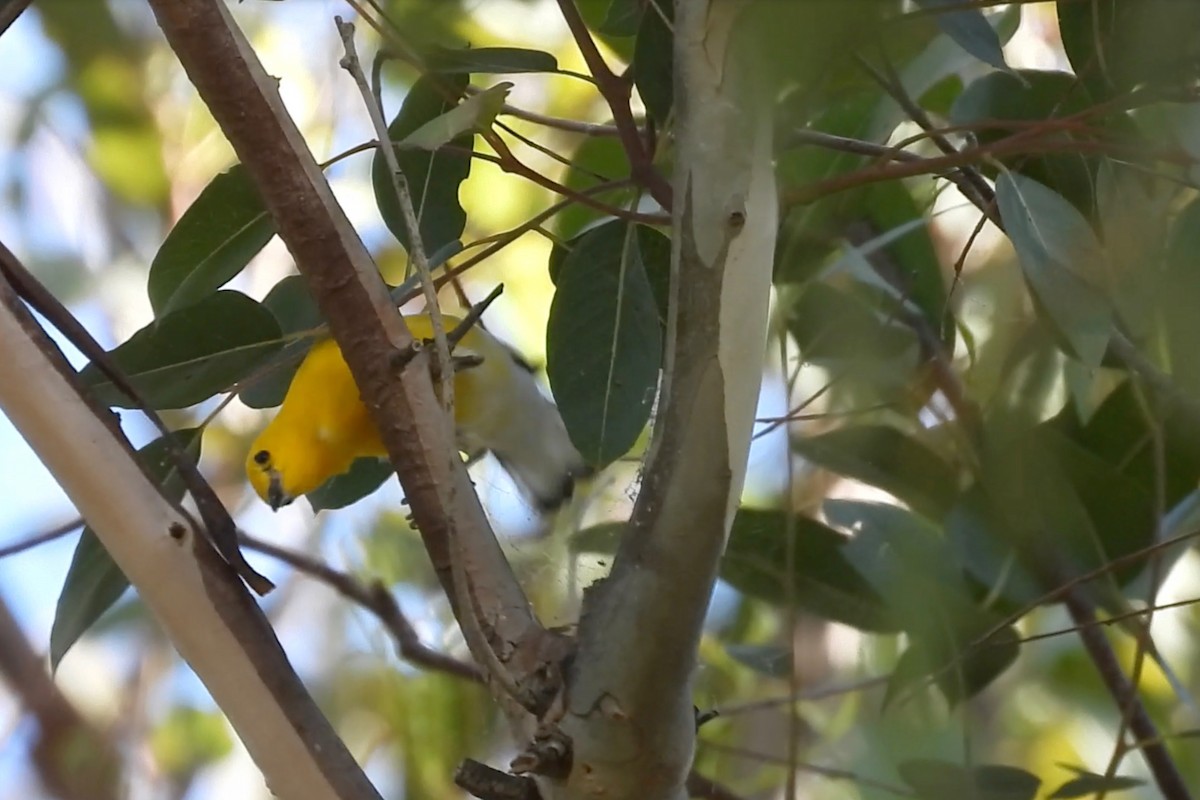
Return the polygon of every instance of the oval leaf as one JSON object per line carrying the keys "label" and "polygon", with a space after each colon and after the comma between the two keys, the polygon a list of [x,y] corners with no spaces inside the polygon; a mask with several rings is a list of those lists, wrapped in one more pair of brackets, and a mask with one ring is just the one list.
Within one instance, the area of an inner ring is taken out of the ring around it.
{"label": "oval leaf", "polygon": [[1032,292],[1051,321],[1083,363],[1093,367],[1099,366],[1107,346],[1113,323],[1113,313],[1093,271],[1103,267],[1103,251],[1089,225],[1066,199],[1039,183],[1021,175],[1006,171],[996,180],[996,197],[1001,214]]}
{"label": "oval leaf", "polygon": [[554,396],[574,444],[589,463],[600,468],[627,453],[645,427],[655,396],[662,353],[662,337],[655,297],[640,256],[635,226],[615,220],[580,236],[561,264],[556,292],[551,305],[547,333],[547,372]]}
{"label": "oval leaf", "polygon": [[448,111],[424,124],[403,139],[398,146],[418,148],[425,150],[436,150],[465,133],[471,133],[488,128],[502,109],[508,94],[513,86],[512,82],[501,82],[470,97]]}
{"label": "oval leaf", "polygon": [[1008,70],[999,37],[981,11],[966,0],[916,0],[918,6],[934,11],[938,25],[944,33],[969,54],[989,65],[1002,70]]}
{"label": "oval leaf", "polygon": [[394,472],[390,462],[376,458],[359,458],[354,461],[349,471],[333,477],[316,490],[305,495],[314,512],[343,508],[352,504],[377,490]]}
{"label": "oval leaf", "polygon": [[151,305],[157,318],[204,298],[236,276],[276,233],[274,223],[264,207],[257,189],[242,165],[238,164],[212,180],[176,223],[151,263],[147,287]]}
{"label": "oval leaf", "polygon": [[[129,582],[91,529],[86,526],[77,545],[58,600],[50,636],[50,660],[52,669],[56,669],[67,651],[120,597],[129,586]],[[164,495],[169,501],[180,502],[184,493],[184,485],[169,457],[166,440],[159,438],[138,450],[138,458],[152,478],[158,481]],[[173,432],[174,441],[194,462],[199,460],[201,442],[200,429],[193,428]]]}
{"label": "oval leaf", "polygon": [[634,81],[643,102],[654,121],[660,125],[665,124],[673,103],[673,85],[674,49],[672,28],[674,4],[666,0],[650,0],[646,5],[637,34],[632,65]]}
{"label": "oval leaf", "polygon": [[980,800],[1033,800],[1042,781],[1036,776],[1019,768],[1003,765],[980,765],[970,768],[949,762],[930,759],[914,759],[900,764],[897,769],[902,779],[924,800],[941,800],[958,797]]}
{"label": "oval leaf", "polygon": [[843,428],[815,437],[803,437],[793,443],[794,449],[806,458],[830,470],[880,488],[890,493],[931,519],[941,519],[953,504],[957,486],[957,472],[935,453],[916,440],[888,425],[864,425]]}
{"label": "oval leaf", "polygon": [[[224,289],[169,315],[139,331],[109,354],[115,363],[154,409],[184,408],[203,401],[229,388],[281,347],[279,327],[270,311],[245,295]],[[81,378],[105,405],[126,408],[135,406],[93,363],[81,371]]]}
{"label": "oval leaf", "polygon": [[426,56],[426,66],[429,71],[444,74],[505,74],[551,72],[557,71],[558,65],[555,56],[542,51],[511,47],[483,47],[485,48],[439,49]]}
{"label": "oval leaf", "polygon": [[[434,253],[460,238],[465,227],[466,215],[458,197],[459,188],[470,172],[473,134],[466,133],[453,140],[453,150],[445,146],[433,152],[411,149],[397,149],[396,154],[400,169],[407,182],[419,223],[422,242],[427,253]],[[459,95],[465,90],[469,75],[424,77],[414,84],[388,130],[391,142],[400,142],[419,128],[454,108],[458,101],[446,99],[446,87]],[[383,155],[377,151],[372,163],[372,184],[379,211],[387,226],[406,250],[410,249],[410,239],[397,200],[392,176]]]}
{"label": "oval leaf", "polygon": [[[742,508],[737,513],[720,569],[721,578],[744,594],[777,605],[785,603],[789,594],[787,582],[792,580],[791,595],[797,606],[827,619],[870,631],[893,631],[897,629],[880,598],[842,553],[849,538],[809,517],[796,516],[789,522],[786,512]],[[792,567],[790,577],[787,570],[789,523],[794,537],[791,547]]]}

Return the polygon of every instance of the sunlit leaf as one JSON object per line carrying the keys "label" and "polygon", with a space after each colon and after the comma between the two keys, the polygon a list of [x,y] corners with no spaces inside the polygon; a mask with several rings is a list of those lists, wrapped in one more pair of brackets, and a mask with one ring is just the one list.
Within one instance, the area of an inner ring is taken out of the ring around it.
{"label": "sunlit leaf", "polygon": [[476,132],[488,128],[502,109],[508,94],[513,86],[512,82],[502,82],[469,97],[445,113],[425,123],[408,135],[399,143],[398,147],[412,147],[427,150],[436,150],[464,134]]}

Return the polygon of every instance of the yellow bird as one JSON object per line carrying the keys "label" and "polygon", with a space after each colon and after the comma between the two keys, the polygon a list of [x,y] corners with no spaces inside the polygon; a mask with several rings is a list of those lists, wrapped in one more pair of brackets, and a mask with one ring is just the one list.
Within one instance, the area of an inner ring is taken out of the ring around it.
{"label": "yellow bird", "polygon": [[[555,508],[572,493],[575,480],[589,473],[585,462],[571,442],[558,410],[539,390],[530,368],[502,343],[479,326],[472,327],[453,349],[456,361],[470,364],[457,369],[454,382],[456,431],[460,449],[472,456],[490,450],[531,500],[544,511]],[[347,471],[358,457],[386,457],[386,451],[335,340],[328,339],[315,343],[297,370],[279,412],[255,440],[245,461],[248,477],[259,496],[275,510],[322,485],[329,479]],[[417,340],[434,338],[429,315],[405,316],[409,329]],[[461,319],[443,313],[446,331],[454,329]]]}

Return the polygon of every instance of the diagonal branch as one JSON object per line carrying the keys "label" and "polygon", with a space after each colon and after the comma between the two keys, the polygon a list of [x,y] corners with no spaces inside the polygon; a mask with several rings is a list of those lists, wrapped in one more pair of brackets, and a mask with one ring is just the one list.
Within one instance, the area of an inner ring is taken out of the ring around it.
{"label": "diagonal branch", "polygon": [[665,209],[670,211],[672,207],[672,188],[665,178],[654,166],[652,156],[634,119],[630,104],[632,81],[626,77],[616,75],[603,59],[576,5],[575,0],[557,0],[562,15],[579,49],[600,93],[612,112],[614,125],[629,159],[633,178],[648,190],[652,197]]}
{"label": "diagonal branch", "polygon": [[[372,259],[335,198],[280,97],[277,83],[267,74],[221,0],[149,0],[159,24],[186,71],[257,186],[265,204],[342,351],[399,478],[439,580],[453,600],[451,530],[458,539],[480,613],[499,641],[505,643],[509,669],[517,677],[539,671],[547,658],[547,642],[554,639],[538,623],[484,515],[477,496],[461,462],[447,457],[455,446],[432,386],[426,357],[418,357],[398,375],[393,365],[396,352],[410,350],[413,339],[396,310]],[[506,707],[510,722],[519,730],[530,721],[524,711]]]}

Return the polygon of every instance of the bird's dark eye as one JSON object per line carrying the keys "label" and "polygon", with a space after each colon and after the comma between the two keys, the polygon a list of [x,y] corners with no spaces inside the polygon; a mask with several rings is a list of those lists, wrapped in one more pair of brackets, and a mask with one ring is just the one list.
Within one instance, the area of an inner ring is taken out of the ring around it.
{"label": "bird's dark eye", "polygon": [[261,466],[266,466],[270,461],[270,453],[266,450],[261,450],[254,454],[253,459],[255,463]]}

